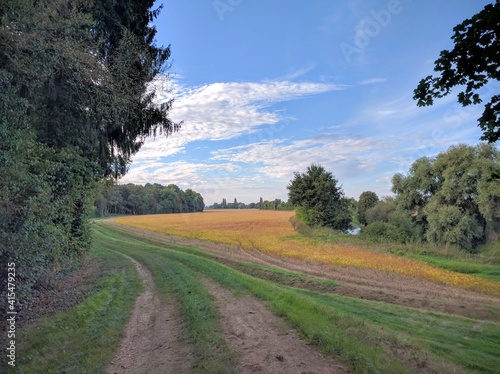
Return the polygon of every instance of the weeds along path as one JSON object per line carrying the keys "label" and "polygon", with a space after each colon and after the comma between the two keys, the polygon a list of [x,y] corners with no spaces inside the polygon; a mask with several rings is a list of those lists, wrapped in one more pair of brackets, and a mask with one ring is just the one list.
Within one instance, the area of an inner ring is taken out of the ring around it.
{"label": "weeds along path", "polygon": [[182,344],[179,340],[181,329],[178,309],[172,300],[161,302],[159,293],[155,286],[151,272],[139,262],[127,255],[122,254],[133,263],[143,287],[142,291],[137,298],[133,308],[132,314],[126,327],[125,336],[121,343],[118,351],[108,367],[107,372],[112,374],[143,373],[190,373],[192,365],[189,359],[190,353],[188,345]]}
{"label": "weeds along path", "polygon": [[332,362],[331,370],[342,368],[349,372],[420,373],[447,373],[476,372],[495,373],[500,365],[500,323],[442,313],[430,313],[424,310],[340,295],[330,292],[316,292],[336,288],[335,282],[324,277],[315,277],[305,272],[295,272],[235,258],[224,264],[222,254],[172,244],[147,235],[139,236],[129,228],[120,230],[104,223],[96,224],[95,232],[101,232],[113,244],[115,249],[134,258],[151,271],[154,281],[161,293],[176,296],[184,328],[184,340],[191,345],[193,372],[229,373],[261,368],[266,373],[263,363],[281,364],[290,359],[296,370],[287,369],[283,372],[300,373],[311,371],[302,363],[322,372],[319,359],[309,362],[307,352],[288,354],[286,338],[280,340],[281,353],[268,345],[264,350],[268,356],[252,358],[252,340],[265,342],[267,338],[262,339],[263,331],[271,331],[275,327],[263,327],[255,337],[240,330],[242,324],[267,326],[257,317],[267,310],[284,321],[286,327],[277,335],[284,337],[287,331],[292,329],[313,348],[321,352]]}
{"label": "weeds along path", "polygon": [[[215,255],[214,259],[241,271],[262,277],[272,277],[261,272],[242,266],[240,262],[247,262],[311,275],[316,277],[338,281],[338,286],[328,291],[338,294],[428,310],[434,312],[444,312],[463,316],[500,322],[500,298],[473,291],[431,282],[418,278],[380,271],[376,270],[343,266],[335,266],[302,261],[275,256],[257,251],[249,251],[232,245],[215,243],[189,238],[164,234],[118,224],[108,219],[105,224],[143,237],[150,241],[164,244],[186,246],[198,248]],[[295,286],[309,288],[307,281],[300,284],[296,282]]]}

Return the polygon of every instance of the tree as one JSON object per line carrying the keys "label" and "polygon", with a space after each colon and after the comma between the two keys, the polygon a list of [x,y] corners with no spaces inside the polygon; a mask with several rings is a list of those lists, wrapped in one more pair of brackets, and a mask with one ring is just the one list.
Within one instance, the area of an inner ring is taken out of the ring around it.
{"label": "tree", "polygon": [[425,234],[428,241],[443,244],[452,244],[471,251],[481,242],[497,240],[500,223],[500,162],[500,153],[493,145],[482,143],[474,147],[463,144],[451,147],[445,152],[440,153],[436,158],[422,158],[415,161],[407,175],[397,174],[393,177],[393,190],[396,194],[396,205],[408,213]]}
{"label": "tree", "polygon": [[366,214],[368,210],[376,205],[379,200],[377,194],[371,191],[365,191],[360,195],[357,208],[358,219],[360,223],[366,226],[367,224],[367,218]]}
{"label": "tree", "polygon": [[[429,106],[434,104],[434,98],[440,98],[449,94],[452,88],[456,86],[465,86],[465,89],[458,94],[458,102],[464,106],[482,103],[479,90],[491,80],[500,80],[500,0],[496,0],[495,4],[489,4],[480,12],[455,27],[452,38],[455,44],[454,48],[450,51],[446,50],[441,51],[440,56],[435,62],[435,71],[441,73],[439,77],[428,76],[420,81],[418,86],[414,91],[414,98],[419,106]],[[491,97],[478,121],[483,133],[481,139],[490,142],[496,142],[500,136],[500,95],[496,94]]]}
{"label": "tree", "polygon": [[[20,304],[25,303],[41,282],[53,274],[75,265],[90,246],[90,226],[89,217],[99,180],[124,175],[132,155],[138,151],[147,135],[162,131],[167,134],[179,128],[168,117],[172,101],[159,105],[154,104],[154,92],[148,88],[153,79],[167,68],[171,49],[155,46],[155,31],[150,22],[158,15],[158,10],[151,10],[154,0],[130,0],[110,1],[82,0],[66,1],[5,0],[0,7],[0,169],[2,177],[0,181],[0,262],[16,261],[21,269],[19,274]],[[116,197],[115,211],[124,207],[121,201]],[[100,201],[99,209],[102,214],[107,210]]]}
{"label": "tree", "polygon": [[305,173],[295,172],[293,178],[287,188],[289,191],[289,202],[295,206],[298,214],[308,225],[317,225],[329,227],[339,230],[346,230],[350,228],[351,218],[348,203],[341,186],[337,186],[338,181],[320,165],[311,164]]}
{"label": "tree", "polygon": [[385,196],[380,200],[376,203],[376,205],[366,211],[365,215],[366,219],[368,225],[377,221],[385,222],[389,222],[394,214],[396,210],[396,206],[395,199],[389,196]]}

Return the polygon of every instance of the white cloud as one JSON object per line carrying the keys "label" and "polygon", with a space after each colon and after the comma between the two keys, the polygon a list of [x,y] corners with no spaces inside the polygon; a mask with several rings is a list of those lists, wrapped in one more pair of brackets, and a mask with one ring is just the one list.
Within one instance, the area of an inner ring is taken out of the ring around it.
{"label": "white cloud", "polygon": [[256,166],[256,170],[270,178],[290,178],[294,171],[302,171],[312,163],[318,163],[331,170],[337,178],[348,178],[373,168],[380,160],[381,155],[380,150],[386,150],[394,146],[390,141],[382,141],[371,138],[367,138],[338,136],[333,134],[323,134],[313,138],[291,141],[280,139],[229,148],[212,152],[213,160],[239,162]]}
{"label": "white cloud", "polygon": [[371,84],[382,83],[386,81],[388,79],[386,78],[372,78],[364,80],[358,82],[358,84],[363,85]]}
{"label": "white cloud", "polygon": [[[316,94],[345,89],[346,86],[324,83],[278,81],[215,83],[194,87],[184,87],[176,81],[165,79],[158,79],[152,88],[157,92],[158,102],[165,102],[175,96],[174,106],[170,113],[172,120],[176,122],[184,121],[182,130],[167,137],[161,136],[147,138],[142,148],[133,158],[133,163],[127,175],[122,179],[120,183],[144,183],[176,184],[182,188],[192,188],[202,193],[209,201],[220,198],[221,194],[234,193],[235,197],[243,198],[242,191],[247,189],[248,197],[255,195],[262,196],[267,191],[281,191],[282,197],[284,187],[270,186],[261,173],[245,174],[237,163],[238,159],[221,160],[216,157],[205,163],[197,163],[180,161],[166,162],[164,158],[184,153],[188,143],[200,140],[218,141],[235,138],[257,132],[262,125],[282,125],[273,129],[284,127],[285,117],[278,111],[269,109],[273,104]],[[309,67],[294,74],[303,74],[313,67]]]}
{"label": "white cloud", "polygon": [[230,139],[255,132],[259,126],[276,124],[284,119],[278,111],[265,110],[273,104],[331,91],[345,89],[346,86],[333,84],[305,82],[297,83],[286,81],[244,82],[214,83],[192,88],[184,87],[176,82],[160,79],[154,83],[158,98],[158,102],[163,102],[175,97],[174,105],[170,113],[172,120],[176,122],[184,122],[182,129],[177,133],[166,139],[161,137],[154,139],[148,138],[144,146],[134,160],[138,161],[148,160],[181,152],[187,143],[199,140],[210,140],[214,141]]}

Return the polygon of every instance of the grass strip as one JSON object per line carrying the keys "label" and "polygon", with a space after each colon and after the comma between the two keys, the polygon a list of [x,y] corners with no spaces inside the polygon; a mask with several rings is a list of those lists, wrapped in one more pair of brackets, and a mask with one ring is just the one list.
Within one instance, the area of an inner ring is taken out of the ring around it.
{"label": "grass strip", "polygon": [[230,349],[223,336],[223,332],[219,322],[219,317],[212,297],[200,282],[199,275],[182,263],[171,258],[165,258],[162,254],[152,250],[153,246],[137,241],[123,238],[123,234],[111,233],[105,230],[99,224],[94,231],[95,237],[101,240],[107,240],[106,248],[129,255],[149,268],[153,275],[155,283],[164,294],[173,293],[179,302],[181,309],[181,317],[185,323],[188,341],[194,347],[194,373],[235,373],[234,369],[236,365],[236,354]]}
{"label": "grass strip", "polygon": [[102,249],[106,239],[102,240],[96,240],[90,253],[91,257],[104,260],[102,271],[87,292],[88,296],[80,303],[71,309],[42,318],[19,330],[19,337],[15,340],[19,343],[18,360],[15,373],[105,373],[107,365],[111,360],[124,334],[124,329],[129,317],[140,286],[134,267],[128,260],[119,254]]}
{"label": "grass strip", "polygon": [[428,254],[408,254],[408,257],[414,259],[422,261],[434,266],[460,273],[469,274],[492,280],[500,281],[500,265],[487,264],[464,260],[450,259]]}
{"label": "grass strip", "polygon": [[329,279],[321,278],[310,275],[259,264],[243,261],[237,261],[216,257],[214,260],[246,274],[270,281],[275,283],[292,287],[323,291],[331,291],[340,284],[339,283]]}

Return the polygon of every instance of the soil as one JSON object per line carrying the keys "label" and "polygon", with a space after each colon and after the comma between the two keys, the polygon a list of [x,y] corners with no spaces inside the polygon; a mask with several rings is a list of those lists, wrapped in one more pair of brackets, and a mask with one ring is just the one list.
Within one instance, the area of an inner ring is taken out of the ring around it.
{"label": "soil", "polygon": [[213,282],[205,280],[204,284],[215,299],[226,339],[234,350],[239,353],[239,364],[235,371],[242,374],[253,373],[281,373],[285,374],[302,373],[345,373],[345,369],[332,359],[324,356],[314,348],[299,338],[296,332],[285,325],[283,321],[268,310],[262,301],[248,295],[237,297],[230,291],[225,289]]}
{"label": "soil", "polygon": [[[342,366],[330,358],[325,357],[298,337],[296,332],[285,325],[283,321],[271,313],[260,300],[250,296],[238,297],[214,283],[204,279],[205,285],[215,299],[226,338],[232,347],[239,355],[239,365],[235,371],[239,373],[305,373],[344,373]],[[117,353],[106,371],[111,374],[146,373],[190,373],[193,367],[189,347],[181,341],[182,325],[178,317],[178,311],[173,302],[161,303],[151,273],[145,266],[128,256],[124,255],[133,263],[144,288],[136,300],[131,317],[126,327],[126,334]]]}
{"label": "soil", "polygon": [[[474,318],[500,322],[500,298],[474,291],[450,286],[413,277],[371,269],[346,266],[334,266],[311,261],[307,262],[271,255],[255,250],[249,251],[233,245],[210,242],[149,231],[128,226],[122,226],[110,220],[106,223],[161,243],[165,244],[194,247],[214,254],[217,261],[236,268],[241,271],[251,272],[236,263],[243,261],[307,274],[317,277],[337,281],[340,285],[323,291],[370,300],[380,301],[437,312],[441,312]],[[305,281],[301,282],[297,280],[293,286],[302,288],[317,289]],[[266,276],[264,271],[254,275],[275,281],[272,274]]]}
{"label": "soil", "polygon": [[192,368],[191,353],[188,345],[182,343],[182,325],[180,321],[178,309],[173,300],[160,300],[159,294],[155,288],[152,275],[147,268],[129,256],[124,255],[133,263],[144,288],[136,300],[129,322],[126,327],[126,334],[114,358],[106,371],[111,374],[156,373],[190,373]]}

